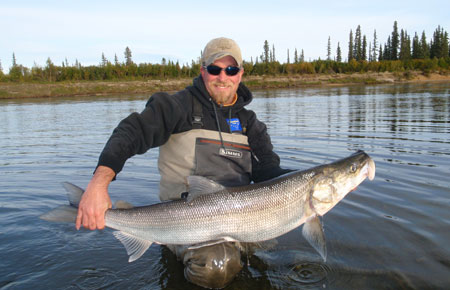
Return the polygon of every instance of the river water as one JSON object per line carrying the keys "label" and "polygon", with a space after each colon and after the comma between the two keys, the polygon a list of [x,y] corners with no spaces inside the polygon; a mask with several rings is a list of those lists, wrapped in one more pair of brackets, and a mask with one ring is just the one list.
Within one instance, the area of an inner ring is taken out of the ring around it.
{"label": "river water", "polygon": [[[328,252],[327,263],[323,261],[302,236],[299,228],[279,238],[276,246],[243,258],[245,267],[228,289],[450,289],[450,83],[445,83],[363,86],[262,91],[256,91],[254,100],[250,106],[268,126],[276,152],[280,155],[283,168],[304,169],[345,157],[359,149],[366,151],[375,161],[377,169],[374,181],[366,181],[323,217]],[[148,96],[112,96],[27,100],[0,100],[0,289],[199,289],[183,279],[183,265],[164,247],[155,244],[136,262],[130,263],[123,245],[113,237],[111,229],[100,231],[75,230],[72,224],[49,223],[38,219],[39,215],[67,201],[61,183],[66,180],[85,188],[97,161],[98,155],[111,132],[120,120],[132,112],[142,110]],[[130,159],[116,181],[109,187],[112,200],[124,199],[138,206],[158,202],[158,173],[156,167],[157,149]]]}

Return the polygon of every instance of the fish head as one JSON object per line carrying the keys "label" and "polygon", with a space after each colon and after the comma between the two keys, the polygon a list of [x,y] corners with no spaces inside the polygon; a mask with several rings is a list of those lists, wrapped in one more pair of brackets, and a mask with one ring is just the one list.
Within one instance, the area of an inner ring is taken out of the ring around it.
{"label": "fish head", "polygon": [[320,166],[316,170],[320,172],[315,175],[315,180],[311,189],[311,194],[310,205],[318,215],[324,215],[340,201],[350,192],[356,189],[359,184],[363,182],[367,178],[373,181],[375,174],[375,163],[366,153],[361,150],[348,157],[326,165]]}

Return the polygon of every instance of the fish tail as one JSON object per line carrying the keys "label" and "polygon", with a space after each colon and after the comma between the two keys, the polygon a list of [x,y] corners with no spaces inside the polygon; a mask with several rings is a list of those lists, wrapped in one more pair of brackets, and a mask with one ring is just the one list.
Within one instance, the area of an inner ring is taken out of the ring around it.
{"label": "fish tail", "polygon": [[74,223],[76,220],[78,210],[74,207],[69,205],[62,205],[38,217],[41,219],[52,222],[63,222]]}
{"label": "fish tail", "polygon": [[77,209],[82,195],[84,191],[83,189],[71,183],[67,182],[63,182],[63,185],[67,192],[68,200],[70,205],[63,205],[56,208],[38,217],[44,220],[54,222],[69,222],[71,223],[76,221],[77,213]]}

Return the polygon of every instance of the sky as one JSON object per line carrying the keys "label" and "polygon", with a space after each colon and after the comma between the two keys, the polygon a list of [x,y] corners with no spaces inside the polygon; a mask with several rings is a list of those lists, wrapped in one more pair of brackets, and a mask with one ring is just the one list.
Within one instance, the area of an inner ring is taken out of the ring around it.
{"label": "sky", "polygon": [[115,55],[123,63],[125,47],[130,47],[134,63],[161,63],[162,58],[183,64],[196,60],[208,41],[217,37],[230,37],[240,45],[244,61],[254,60],[262,54],[265,39],[275,48],[275,58],[281,62],[286,62],[288,53],[293,61],[295,48],[299,53],[303,49],[306,60],[327,59],[327,40],[330,36],[332,57],[335,57],[338,41],[345,59],[348,51],[349,30],[355,31],[359,24],[369,43],[373,41],[374,29],[377,34],[378,42],[384,44],[393,29],[394,20],[398,22],[398,28],[406,30],[412,37],[416,31],[420,35],[425,30],[428,41],[438,26],[449,32],[450,26],[450,0],[409,1],[383,0],[364,1],[358,0],[325,1],[281,0],[220,1],[178,0],[145,1],[131,0],[124,1],[84,0],[71,1],[67,0],[0,0],[0,61],[4,72],[9,72],[14,52],[17,63],[30,68],[36,65],[44,67],[49,57],[57,66],[66,61],[71,65],[78,61],[84,66],[100,64],[103,53],[108,60],[113,62]]}

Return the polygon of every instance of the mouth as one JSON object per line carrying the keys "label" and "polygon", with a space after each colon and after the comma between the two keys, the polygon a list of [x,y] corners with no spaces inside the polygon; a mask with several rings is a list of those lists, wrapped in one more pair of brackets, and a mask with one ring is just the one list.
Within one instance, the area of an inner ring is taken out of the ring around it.
{"label": "mouth", "polygon": [[215,82],[214,87],[218,89],[223,90],[230,88],[230,85],[229,85],[225,83],[216,83]]}
{"label": "mouth", "polygon": [[375,176],[375,173],[376,169],[374,161],[372,159],[368,159],[370,160],[364,165],[363,171],[362,171],[364,175],[368,177],[369,180],[373,180]]}
{"label": "mouth", "polygon": [[368,166],[368,176],[369,180],[373,180],[375,176],[376,167],[375,166],[375,162],[371,159],[369,159]]}
{"label": "mouth", "polygon": [[226,90],[229,88],[225,86],[216,86],[216,89],[221,90]]}

